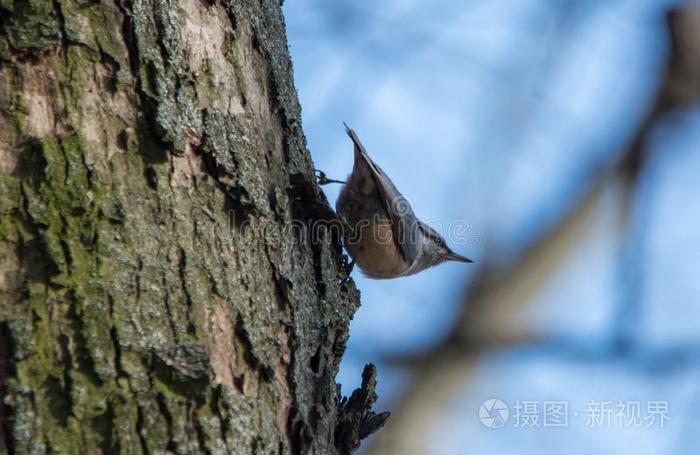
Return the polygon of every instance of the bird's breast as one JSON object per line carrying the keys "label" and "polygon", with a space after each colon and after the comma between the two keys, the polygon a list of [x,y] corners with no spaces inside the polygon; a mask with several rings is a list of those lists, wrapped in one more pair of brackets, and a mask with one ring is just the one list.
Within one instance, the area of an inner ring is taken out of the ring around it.
{"label": "bird's breast", "polygon": [[379,279],[394,278],[402,275],[409,267],[402,258],[394,241],[392,228],[388,219],[377,219],[372,222],[368,220],[364,223],[360,222],[353,233],[346,237],[346,249],[362,272],[369,277]]}

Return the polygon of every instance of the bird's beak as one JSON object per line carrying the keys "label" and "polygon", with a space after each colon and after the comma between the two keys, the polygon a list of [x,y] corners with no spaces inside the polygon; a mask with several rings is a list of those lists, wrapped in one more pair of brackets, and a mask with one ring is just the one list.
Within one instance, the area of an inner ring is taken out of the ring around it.
{"label": "bird's beak", "polygon": [[466,257],[453,252],[451,252],[447,254],[447,260],[452,261],[464,263],[473,263],[474,261]]}

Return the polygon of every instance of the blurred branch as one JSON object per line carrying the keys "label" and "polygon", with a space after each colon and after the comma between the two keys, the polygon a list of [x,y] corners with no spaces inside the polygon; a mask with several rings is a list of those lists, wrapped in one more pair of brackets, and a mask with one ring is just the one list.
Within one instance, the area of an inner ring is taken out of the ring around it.
{"label": "blurred branch", "polygon": [[630,181],[630,186],[634,183],[643,163],[643,150],[654,127],[661,118],[671,111],[690,107],[697,102],[700,95],[700,6],[696,5],[691,7],[671,10],[667,16],[667,21],[670,39],[670,57],[664,78],[660,86],[656,101],[643,122],[622,161],[620,167],[622,172]]}
{"label": "blurred branch", "polygon": [[[700,96],[700,7],[675,9],[668,13],[667,20],[670,43],[670,57],[655,100],[641,124],[629,146],[611,173],[603,173],[599,179],[592,181],[586,194],[552,232],[545,236],[524,254],[513,267],[507,270],[494,270],[484,269],[472,284],[455,328],[443,346],[438,347],[434,352],[439,352],[449,346],[460,346],[464,348],[473,344],[480,345],[487,340],[470,338],[480,324],[478,316],[487,300],[485,296],[503,287],[503,283],[517,282],[517,277],[532,276],[528,271],[533,268],[534,258],[555,254],[558,249],[551,246],[579,221],[585,214],[596,194],[611,177],[620,176],[625,186],[627,208],[621,217],[626,225],[629,220],[630,202],[636,188],[638,175],[644,163],[644,151],[651,135],[661,120],[670,112],[692,106]],[[619,316],[634,321],[634,309],[628,299]]]}
{"label": "blurred branch", "polygon": [[[641,237],[645,236],[645,229],[631,224],[636,218],[632,216],[634,196],[637,190],[639,177],[649,155],[647,146],[658,124],[669,115],[676,111],[684,110],[696,104],[700,98],[700,5],[671,10],[666,17],[670,40],[670,58],[654,104],[647,115],[619,166],[618,171],[625,185],[625,197],[626,205],[623,216],[627,232],[635,231],[636,236],[628,235],[629,242],[623,250],[623,254],[634,254]],[[616,321],[619,328],[615,342],[618,348],[624,350],[629,348],[640,317],[641,284],[643,280],[642,264],[638,261],[623,261],[626,267],[620,271],[625,282],[630,283],[622,294],[617,308]]]}

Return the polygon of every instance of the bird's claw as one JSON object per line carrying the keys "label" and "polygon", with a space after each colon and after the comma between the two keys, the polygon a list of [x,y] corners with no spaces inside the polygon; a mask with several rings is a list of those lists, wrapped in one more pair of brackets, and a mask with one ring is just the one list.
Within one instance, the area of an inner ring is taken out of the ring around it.
{"label": "bird's claw", "polygon": [[315,169],[315,171],[318,175],[317,176],[317,183],[322,186],[327,184],[334,183],[345,184],[346,182],[338,180],[331,179],[327,176],[325,172],[321,171],[322,170]]}
{"label": "bird's claw", "polygon": [[344,255],[343,258],[343,263],[342,267],[346,274],[345,278],[343,278],[340,284],[343,285],[347,284],[350,280],[351,278],[351,274],[354,268],[355,264],[355,260],[348,261],[348,257]]}
{"label": "bird's claw", "polygon": [[320,185],[325,185],[329,183],[328,180],[327,176],[324,171],[316,170],[315,171],[317,175],[317,183]]}

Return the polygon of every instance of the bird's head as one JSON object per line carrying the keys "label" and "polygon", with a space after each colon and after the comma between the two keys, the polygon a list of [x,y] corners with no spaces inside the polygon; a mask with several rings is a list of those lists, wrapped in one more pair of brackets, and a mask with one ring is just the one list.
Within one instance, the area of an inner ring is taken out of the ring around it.
{"label": "bird's head", "polygon": [[419,221],[419,232],[421,233],[423,246],[422,250],[423,258],[426,268],[434,266],[449,261],[465,263],[472,263],[472,260],[456,253],[449,247],[443,237],[437,232],[429,226],[424,223]]}

